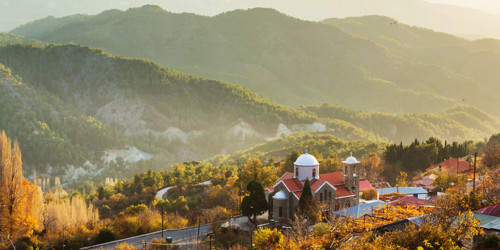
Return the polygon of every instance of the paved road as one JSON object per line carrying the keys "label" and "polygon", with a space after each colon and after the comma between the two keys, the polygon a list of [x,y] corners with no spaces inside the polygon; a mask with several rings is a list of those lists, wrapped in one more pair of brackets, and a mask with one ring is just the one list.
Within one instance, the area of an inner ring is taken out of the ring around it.
{"label": "paved road", "polygon": [[171,187],[167,187],[162,189],[157,192],[156,197],[161,198],[159,199],[163,199],[163,195],[170,189],[174,187],[172,185]]}
{"label": "paved road", "polygon": [[[155,238],[161,238],[161,231],[157,231],[159,232],[155,232],[128,238],[87,247],[80,249],[112,249],[119,244],[126,242],[130,245],[132,245],[137,248],[141,248],[144,241],[151,242]],[[198,226],[179,229],[174,229],[164,230],[164,237],[172,237],[173,242],[177,242],[195,237],[198,235]],[[248,221],[248,217],[236,217],[229,221],[227,221],[224,223],[244,226]],[[199,229],[200,235],[206,235],[211,232],[211,224],[203,224],[205,225],[200,225]]]}

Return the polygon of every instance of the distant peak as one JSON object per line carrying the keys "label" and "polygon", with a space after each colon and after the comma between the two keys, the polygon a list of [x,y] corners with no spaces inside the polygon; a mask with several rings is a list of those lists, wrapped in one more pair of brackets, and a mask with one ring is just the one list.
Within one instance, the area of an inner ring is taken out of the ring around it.
{"label": "distant peak", "polygon": [[149,4],[139,7],[135,8],[131,8],[127,11],[143,11],[152,12],[165,13],[169,13],[169,12],[163,9],[160,6],[156,5]]}
{"label": "distant peak", "polygon": [[260,8],[242,9],[238,9],[222,13],[216,16],[230,16],[246,14],[249,15],[276,15],[287,16],[287,15],[276,10],[271,8],[267,8],[259,7]]}

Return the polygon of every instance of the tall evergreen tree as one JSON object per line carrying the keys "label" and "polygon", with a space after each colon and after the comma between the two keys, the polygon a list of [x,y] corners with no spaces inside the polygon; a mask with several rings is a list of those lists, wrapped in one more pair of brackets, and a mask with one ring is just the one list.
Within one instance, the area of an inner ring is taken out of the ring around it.
{"label": "tall evergreen tree", "polygon": [[[247,216],[252,223],[257,224],[257,218],[256,220],[257,215],[261,215],[268,210],[268,206],[267,201],[265,197],[264,189],[261,183],[255,180],[248,183],[247,187],[246,187],[250,194],[243,199],[241,207],[243,215]],[[250,217],[253,216],[253,219]]]}
{"label": "tall evergreen tree", "polygon": [[318,206],[316,202],[313,197],[310,182],[308,178],[306,178],[300,199],[298,204],[296,208],[296,212],[298,215],[308,219],[311,222],[315,222],[319,219],[318,217],[319,213]]}

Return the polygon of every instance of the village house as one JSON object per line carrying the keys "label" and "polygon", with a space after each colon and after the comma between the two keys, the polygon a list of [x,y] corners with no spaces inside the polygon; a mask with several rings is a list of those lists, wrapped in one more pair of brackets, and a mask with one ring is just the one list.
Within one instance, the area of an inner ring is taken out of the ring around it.
{"label": "village house", "polygon": [[435,170],[439,172],[457,173],[462,173],[467,172],[473,170],[473,167],[466,161],[462,159],[452,158],[449,159],[444,161],[440,163],[434,165],[426,169],[429,170]]}

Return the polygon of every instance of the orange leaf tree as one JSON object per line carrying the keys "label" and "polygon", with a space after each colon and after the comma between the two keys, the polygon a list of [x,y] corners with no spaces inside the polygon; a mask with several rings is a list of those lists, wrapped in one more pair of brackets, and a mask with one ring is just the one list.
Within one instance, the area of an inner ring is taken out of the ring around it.
{"label": "orange leaf tree", "polygon": [[31,235],[38,226],[37,214],[40,207],[39,191],[37,187],[23,178],[22,171],[22,158],[20,149],[17,140],[15,140],[12,148],[12,141],[6,135],[4,130],[0,135],[0,248],[12,243],[19,237]]}

